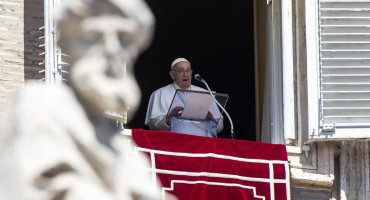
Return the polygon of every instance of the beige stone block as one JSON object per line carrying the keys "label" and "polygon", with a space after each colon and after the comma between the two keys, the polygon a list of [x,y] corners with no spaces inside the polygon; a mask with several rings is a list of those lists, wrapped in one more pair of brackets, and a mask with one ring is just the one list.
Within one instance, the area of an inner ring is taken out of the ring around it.
{"label": "beige stone block", "polygon": [[[21,34],[10,34],[2,33],[4,34],[0,34],[0,39],[2,43],[10,43],[19,44],[23,44],[24,36]],[[7,33],[9,33],[8,31]]]}
{"label": "beige stone block", "polygon": [[24,10],[22,9],[23,10],[19,9],[21,10],[15,10],[14,13],[22,15],[24,15]]}
{"label": "beige stone block", "polygon": [[291,173],[292,183],[300,185],[300,184],[307,185],[323,187],[329,188],[333,186],[334,179],[334,175],[332,174],[322,175],[324,174],[318,174],[314,171],[310,172],[307,171],[309,170],[304,170],[292,168],[291,170],[290,168]]}
{"label": "beige stone block", "polygon": [[0,0],[0,4],[4,5],[5,6],[12,6],[19,7],[24,5],[23,2],[23,1],[16,2],[12,1],[12,2],[1,0]]}
{"label": "beige stone block", "polygon": [[24,32],[25,34],[24,29],[24,25],[22,24],[20,24],[19,27],[13,27],[9,28],[9,32],[10,30],[13,34],[14,35],[20,36],[20,37],[24,38]]}
{"label": "beige stone block", "polygon": [[10,57],[18,58],[22,58],[24,57],[20,54],[24,53],[21,51],[16,51],[12,49],[4,49],[1,51],[3,51],[0,55],[2,60],[5,61],[6,61],[6,58],[12,58]]}
{"label": "beige stone block", "polygon": [[11,9],[4,9],[3,16],[11,16],[22,17],[24,16],[20,13],[16,11],[19,11],[22,9],[15,10]]}
{"label": "beige stone block", "polygon": [[6,74],[15,75],[20,76],[24,76],[24,73],[21,71],[15,71],[7,70],[3,70],[3,73]]}
{"label": "beige stone block", "polygon": [[5,76],[1,75],[0,78],[1,76],[0,80],[3,81],[24,81],[24,77],[22,76]]}
{"label": "beige stone block", "polygon": [[2,15],[0,18],[2,20],[9,20],[18,21],[22,19],[22,17],[20,16],[16,16]]}
{"label": "beige stone block", "polygon": [[13,58],[3,58],[4,61],[12,62],[17,63],[24,63],[24,60],[23,59]]}
{"label": "beige stone block", "polygon": [[[13,48],[13,47],[9,45],[20,45],[20,43],[13,41],[9,41],[11,40],[7,41],[0,42],[0,44],[6,45],[5,47],[4,45],[4,50],[12,50]],[[5,41],[7,38],[4,38]]]}
{"label": "beige stone block", "polygon": [[23,81],[20,81],[16,82],[6,82],[6,84],[3,84],[7,86],[5,87],[14,88],[19,88],[24,86],[24,82]]}
{"label": "beige stone block", "polygon": [[24,51],[24,46],[21,44],[4,44],[7,45],[7,50],[12,52],[16,54],[22,54],[24,53],[23,49]]}
{"label": "beige stone block", "polygon": [[17,25],[19,26],[13,26],[9,27],[9,31],[12,32],[13,35],[20,36],[23,38],[24,38],[24,32],[25,34],[24,29],[24,25],[22,24]]}
{"label": "beige stone block", "polygon": [[18,89],[18,88],[11,87],[13,88],[7,87],[0,87],[0,93],[3,94],[8,94],[16,92]]}
{"label": "beige stone block", "polygon": [[24,52],[21,50],[9,49],[8,51],[13,55],[10,57],[14,57],[23,59],[24,57]]}
{"label": "beige stone block", "polygon": [[24,69],[24,66],[22,62],[22,64],[18,64],[6,62],[0,60],[0,69],[8,69],[6,68],[11,69]]}

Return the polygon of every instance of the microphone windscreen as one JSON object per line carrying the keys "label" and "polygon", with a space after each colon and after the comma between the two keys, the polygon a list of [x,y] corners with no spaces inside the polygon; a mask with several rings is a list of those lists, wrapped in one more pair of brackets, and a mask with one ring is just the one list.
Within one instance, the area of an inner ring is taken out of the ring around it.
{"label": "microphone windscreen", "polygon": [[194,77],[196,80],[201,81],[202,79],[199,74],[195,74]]}

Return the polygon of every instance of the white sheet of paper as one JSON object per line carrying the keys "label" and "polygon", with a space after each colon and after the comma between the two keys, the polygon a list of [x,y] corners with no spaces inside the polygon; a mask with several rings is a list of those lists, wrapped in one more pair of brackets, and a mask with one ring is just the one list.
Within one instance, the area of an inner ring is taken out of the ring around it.
{"label": "white sheet of paper", "polygon": [[181,116],[182,117],[193,119],[205,119],[213,101],[212,95],[211,97],[210,94],[200,93],[190,93],[188,100],[185,106]]}

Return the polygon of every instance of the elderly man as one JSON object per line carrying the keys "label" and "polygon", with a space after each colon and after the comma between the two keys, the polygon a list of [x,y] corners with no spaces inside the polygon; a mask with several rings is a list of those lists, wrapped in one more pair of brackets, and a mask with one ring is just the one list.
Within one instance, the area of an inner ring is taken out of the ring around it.
{"label": "elderly man", "polygon": [[[152,93],[149,102],[145,121],[145,125],[149,126],[151,130],[163,130],[167,131],[171,129],[171,124],[170,117],[167,116],[168,109],[169,109],[174,96],[177,89],[185,90],[200,91],[206,91],[205,89],[195,86],[191,84],[193,72],[191,68],[191,63],[187,59],[183,58],[177,58],[172,62],[171,67],[169,74],[174,83],[172,83],[159,89]],[[216,132],[219,133],[223,128],[223,118],[215,104],[213,104],[211,108],[211,112],[208,112],[206,119],[209,120],[215,120],[217,124]],[[184,108],[181,106],[176,106],[170,111],[169,116],[181,116],[181,112]],[[196,136],[197,134],[199,128],[193,124],[189,124],[186,126],[194,126],[194,128],[190,128],[189,130],[194,132]],[[190,131],[189,134],[193,134]]]}

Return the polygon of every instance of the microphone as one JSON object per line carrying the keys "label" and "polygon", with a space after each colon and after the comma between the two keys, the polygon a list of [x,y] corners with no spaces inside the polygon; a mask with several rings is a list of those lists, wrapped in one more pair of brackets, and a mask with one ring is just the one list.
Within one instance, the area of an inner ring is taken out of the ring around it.
{"label": "microphone", "polygon": [[227,116],[229,120],[231,127],[231,139],[235,139],[235,135],[234,130],[233,123],[231,119],[231,118],[228,113],[223,106],[222,107],[218,101],[217,101],[209,87],[205,80],[201,78],[202,77],[198,74],[196,74],[195,73],[194,78],[197,80],[203,83],[206,87],[211,96],[216,103],[223,111]]}
{"label": "microphone", "polygon": [[199,74],[195,74],[194,77],[195,79],[202,82],[203,79],[201,78]]}

